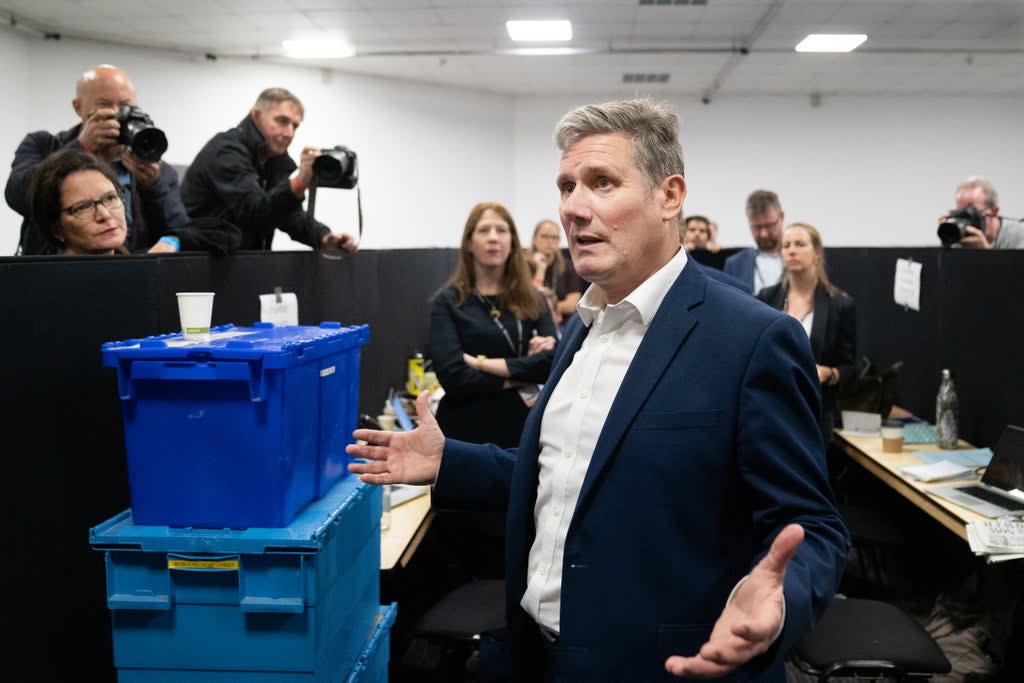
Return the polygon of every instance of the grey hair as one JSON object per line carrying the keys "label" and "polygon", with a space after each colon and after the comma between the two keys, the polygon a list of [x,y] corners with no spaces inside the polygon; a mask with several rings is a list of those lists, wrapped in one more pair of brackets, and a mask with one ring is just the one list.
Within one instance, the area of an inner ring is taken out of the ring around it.
{"label": "grey hair", "polygon": [[649,98],[606,102],[602,104],[581,106],[566,113],[556,125],[554,136],[557,147],[563,152],[584,138],[602,134],[623,134],[629,137],[633,159],[649,184],[648,190],[659,186],[665,178],[676,174],[684,176],[682,151],[678,136],[679,126],[678,116],[670,105],[656,102]]}
{"label": "grey hair", "polygon": [[297,96],[286,89],[277,87],[266,89],[260,93],[253,107],[262,111],[268,111],[275,106],[283,102],[292,102],[298,107],[300,114],[304,116],[304,106]]}
{"label": "grey hair", "polygon": [[778,212],[782,212],[780,201],[778,195],[774,192],[766,190],[755,190],[748,196],[746,204],[746,212],[748,217],[763,215],[773,209]]}
{"label": "grey hair", "polygon": [[990,208],[998,206],[998,194],[992,182],[981,176],[970,176],[959,185],[957,190],[965,188],[980,188],[984,194],[986,207]]}

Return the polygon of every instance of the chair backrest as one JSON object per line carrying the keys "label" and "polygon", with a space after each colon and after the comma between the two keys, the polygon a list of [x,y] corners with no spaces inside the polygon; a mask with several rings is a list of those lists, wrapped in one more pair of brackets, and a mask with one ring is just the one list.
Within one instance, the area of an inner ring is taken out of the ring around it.
{"label": "chair backrest", "polygon": [[838,597],[833,600],[817,625],[790,653],[790,661],[801,671],[818,677],[818,681],[826,681],[835,676],[886,677],[899,679],[912,677],[918,680],[951,671],[951,664],[933,639],[913,617],[895,605],[879,601]]}

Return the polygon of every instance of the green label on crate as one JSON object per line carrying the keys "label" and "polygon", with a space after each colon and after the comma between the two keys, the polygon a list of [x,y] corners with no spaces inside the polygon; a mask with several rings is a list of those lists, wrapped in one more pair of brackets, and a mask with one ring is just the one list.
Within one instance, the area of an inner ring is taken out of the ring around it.
{"label": "green label on crate", "polygon": [[168,568],[182,570],[240,570],[240,562],[237,560],[196,560],[168,559]]}

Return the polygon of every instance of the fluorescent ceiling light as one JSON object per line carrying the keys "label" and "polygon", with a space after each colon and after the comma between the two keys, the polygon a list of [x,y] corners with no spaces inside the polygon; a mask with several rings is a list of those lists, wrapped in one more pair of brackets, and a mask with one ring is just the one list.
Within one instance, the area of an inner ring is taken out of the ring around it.
{"label": "fluorescent ceiling light", "polygon": [[868,37],[864,34],[810,34],[796,46],[795,51],[800,52],[850,52],[863,43]]}
{"label": "fluorescent ceiling light", "polygon": [[286,40],[281,43],[287,56],[301,59],[308,58],[341,58],[350,57],[355,54],[355,50],[345,42],[339,39],[315,39],[311,40]]}
{"label": "fluorescent ceiling light", "polygon": [[510,38],[515,41],[537,42],[569,41],[572,37],[572,27],[569,20],[555,20],[521,21],[511,20],[506,22],[506,27]]}
{"label": "fluorescent ceiling light", "polygon": [[570,47],[525,47],[523,48],[512,48],[499,51],[500,54],[516,56],[553,56],[576,55],[589,54],[594,52],[593,49]]}

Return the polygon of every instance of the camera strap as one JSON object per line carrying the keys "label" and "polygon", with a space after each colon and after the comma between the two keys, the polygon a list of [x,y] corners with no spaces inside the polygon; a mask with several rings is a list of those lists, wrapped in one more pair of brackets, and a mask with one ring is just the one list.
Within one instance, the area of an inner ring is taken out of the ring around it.
{"label": "camera strap", "polygon": [[[308,191],[309,195],[307,207],[307,215],[311,225],[314,221],[317,189],[318,184],[315,176],[311,181],[308,187]],[[356,188],[358,224],[358,237],[360,242],[362,241],[363,229],[363,215],[361,203],[361,188],[357,186]]]}

